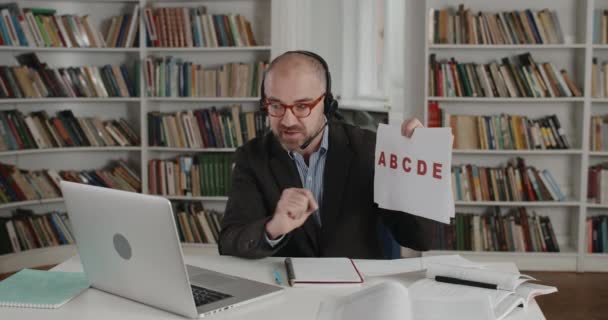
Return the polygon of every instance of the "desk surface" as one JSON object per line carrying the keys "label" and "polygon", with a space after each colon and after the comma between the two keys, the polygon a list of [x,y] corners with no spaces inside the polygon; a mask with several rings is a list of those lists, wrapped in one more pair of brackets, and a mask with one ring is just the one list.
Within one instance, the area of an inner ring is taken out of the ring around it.
{"label": "desk surface", "polygon": [[[320,302],[329,297],[343,296],[372,285],[388,280],[396,280],[403,283],[407,286],[413,280],[401,275],[366,277],[366,283],[361,287],[317,287],[295,288],[286,287],[283,293],[214,315],[212,319],[247,319],[282,320],[286,319],[285,315],[290,315],[287,319],[315,319]],[[180,316],[125,299],[94,289],[89,289],[61,308],[54,310],[0,308],[0,319],[10,319],[15,320],[26,319],[65,320],[77,319],[82,320],[121,319],[135,320],[144,319],[186,319]],[[270,258],[259,260],[247,260],[230,257],[206,255],[186,255],[185,259],[188,264],[268,283],[274,283],[273,268],[279,268],[285,278],[282,258]],[[505,319],[512,320],[530,320],[545,319],[540,309],[536,303],[532,303],[526,312],[521,308]],[[77,256],[57,266],[54,270],[61,271],[81,271],[81,265]]]}

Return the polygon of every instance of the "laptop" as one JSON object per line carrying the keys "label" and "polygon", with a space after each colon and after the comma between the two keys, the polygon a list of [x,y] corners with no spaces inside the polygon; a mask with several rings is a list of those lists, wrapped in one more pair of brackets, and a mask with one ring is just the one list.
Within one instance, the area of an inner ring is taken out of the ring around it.
{"label": "laptop", "polygon": [[94,288],[190,318],[203,317],[279,293],[284,288],[183,264],[183,257],[171,204],[166,198],[62,181],[60,185],[64,197],[84,272]]}

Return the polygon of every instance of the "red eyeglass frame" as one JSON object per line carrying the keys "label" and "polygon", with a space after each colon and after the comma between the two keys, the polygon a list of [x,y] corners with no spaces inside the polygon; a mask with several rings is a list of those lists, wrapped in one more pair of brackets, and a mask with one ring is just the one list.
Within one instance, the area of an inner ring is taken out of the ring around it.
{"label": "red eyeglass frame", "polygon": [[[302,118],[308,117],[312,112],[312,108],[313,110],[317,105],[324,97],[327,94],[323,93],[323,94],[314,100],[312,102],[308,103],[301,102],[289,105],[290,104],[285,104],[278,102],[279,105],[283,107],[285,111],[282,115],[273,115],[269,112],[268,108],[272,103],[266,99],[263,103],[264,109],[266,110],[267,114],[273,117],[283,117],[287,111],[289,109],[295,117]],[[303,106],[301,105],[308,107],[309,111],[308,115],[301,117],[296,116],[294,112],[293,111],[293,107],[298,106]]]}

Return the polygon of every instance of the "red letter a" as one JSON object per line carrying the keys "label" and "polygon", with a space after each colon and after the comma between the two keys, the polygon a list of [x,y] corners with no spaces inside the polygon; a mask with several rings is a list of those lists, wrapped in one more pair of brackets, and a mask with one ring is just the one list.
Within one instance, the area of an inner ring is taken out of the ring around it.
{"label": "red letter a", "polygon": [[384,152],[382,151],[379,158],[378,165],[381,165],[385,167],[386,165]]}

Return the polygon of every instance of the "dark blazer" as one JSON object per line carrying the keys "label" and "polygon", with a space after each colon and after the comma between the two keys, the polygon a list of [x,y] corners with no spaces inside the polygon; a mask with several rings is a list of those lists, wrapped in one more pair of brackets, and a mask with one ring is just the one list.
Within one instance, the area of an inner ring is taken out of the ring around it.
{"label": "dark blazer", "polygon": [[331,122],[329,126],[329,143],[324,175],[323,200],[321,204],[321,227],[311,217],[300,227],[287,234],[279,244],[273,248],[265,241],[265,223],[271,219],[283,189],[302,186],[297,169],[293,161],[271,133],[252,140],[237,150],[232,178],[232,185],[224,217],[222,221],[219,243],[219,254],[253,258],[260,258],[268,256],[315,257],[384,258],[378,225],[383,222],[401,245],[417,250],[427,250],[435,246],[437,222],[407,214],[378,208],[373,200],[374,164],[376,136],[374,132],[338,122]]}

